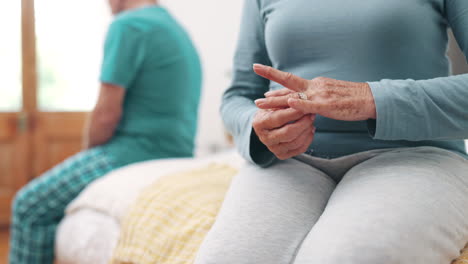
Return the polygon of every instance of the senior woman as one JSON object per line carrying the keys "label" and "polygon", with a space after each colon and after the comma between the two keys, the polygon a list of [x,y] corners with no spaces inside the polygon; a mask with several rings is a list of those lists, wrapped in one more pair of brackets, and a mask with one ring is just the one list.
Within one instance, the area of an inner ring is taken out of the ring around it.
{"label": "senior woman", "polygon": [[447,46],[447,28],[451,27],[464,53],[468,56],[468,0],[384,0],[362,1],[340,0],[317,1],[303,0],[245,0],[240,37],[234,63],[234,78],[232,86],[225,93],[221,111],[226,125],[234,136],[240,152],[251,164],[246,166],[233,181],[217,220],[200,249],[195,264],[343,264],[424,264],[449,264],[468,241],[468,162],[463,140],[468,137],[468,75],[449,76],[449,61],[445,55]]}

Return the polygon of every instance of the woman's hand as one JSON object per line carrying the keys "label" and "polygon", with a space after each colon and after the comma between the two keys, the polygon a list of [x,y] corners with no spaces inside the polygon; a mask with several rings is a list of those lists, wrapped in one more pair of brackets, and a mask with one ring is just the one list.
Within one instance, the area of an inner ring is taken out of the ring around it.
{"label": "woman's hand", "polygon": [[[287,88],[269,92],[264,95],[268,98],[255,100],[256,105],[262,109],[292,108],[307,113],[318,114],[332,119],[348,121],[358,121],[376,118],[376,109],[374,99],[370,88],[367,83],[361,83],[342,81],[321,77],[310,80],[303,79],[290,73],[283,72],[268,66],[254,64],[254,70],[258,75],[280,84]],[[300,99],[299,93],[304,93],[308,99]]]}
{"label": "woman's hand", "polygon": [[315,119],[315,115],[305,115],[300,111],[290,108],[286,109],[270,110],[259,109],[254,117],[253,128],[260,141],[279,159],[284,160],[296,156],[305,152],[313,141],[315,130],[313,123]]}

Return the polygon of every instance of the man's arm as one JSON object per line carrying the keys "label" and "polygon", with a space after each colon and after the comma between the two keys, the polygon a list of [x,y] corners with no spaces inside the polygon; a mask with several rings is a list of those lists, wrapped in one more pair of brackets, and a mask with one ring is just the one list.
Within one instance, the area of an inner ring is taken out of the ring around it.
{"label": "man's arm", "polygon": [[125,94],[125,89],[119,86],[110,84],[102,83],[97,103],[94,109],[90,114],[85,127],[83,145],[84,149],[88,149],[100,145],[104,144],[112,138],[122,115],[122,107]]}

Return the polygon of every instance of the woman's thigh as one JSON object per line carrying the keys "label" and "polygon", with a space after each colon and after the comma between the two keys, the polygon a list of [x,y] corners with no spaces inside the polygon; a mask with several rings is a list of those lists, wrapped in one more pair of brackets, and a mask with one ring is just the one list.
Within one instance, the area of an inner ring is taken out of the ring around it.
{"label": "woman's thigh", "polygon": [[448,264],[459,255],[459,250],[464,246],[468,239],[468,161],[453,153],[435,148],[425,147],[421,148],[398,150],[385,153],[364,162],[350,170],[334,191],[322,216],[307,236],[298,253],[295,264],[323,263],[332,264],[344,263],[355,264],[394,263],[429,264]]}
{"label": "woman's thigh", "polygon": [[294,160],[287,160],[265,169],[250,165],[244,168],[234,179],[215,223],[205,239],[198,253],[196,264],[245,264],[249,263],[282,264],[291,263],[299,245],[322,212],[336,184],[324,173],[304,163]]}

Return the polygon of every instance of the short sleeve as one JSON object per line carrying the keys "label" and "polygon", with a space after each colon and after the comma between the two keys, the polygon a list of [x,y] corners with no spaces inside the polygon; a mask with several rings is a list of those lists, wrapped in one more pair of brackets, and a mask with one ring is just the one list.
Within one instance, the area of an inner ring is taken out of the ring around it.
{"label": "short sleeve", "polygon": [[143,63],[145,56],[145,43],[144,34],[137,29],[119,21],[114,21],[111,25],[107,34],[104,49],[104,53],[101,71],[100,80],[103,83],[107,83],[117,85],[122,87],[128,89],[138,73]]}

